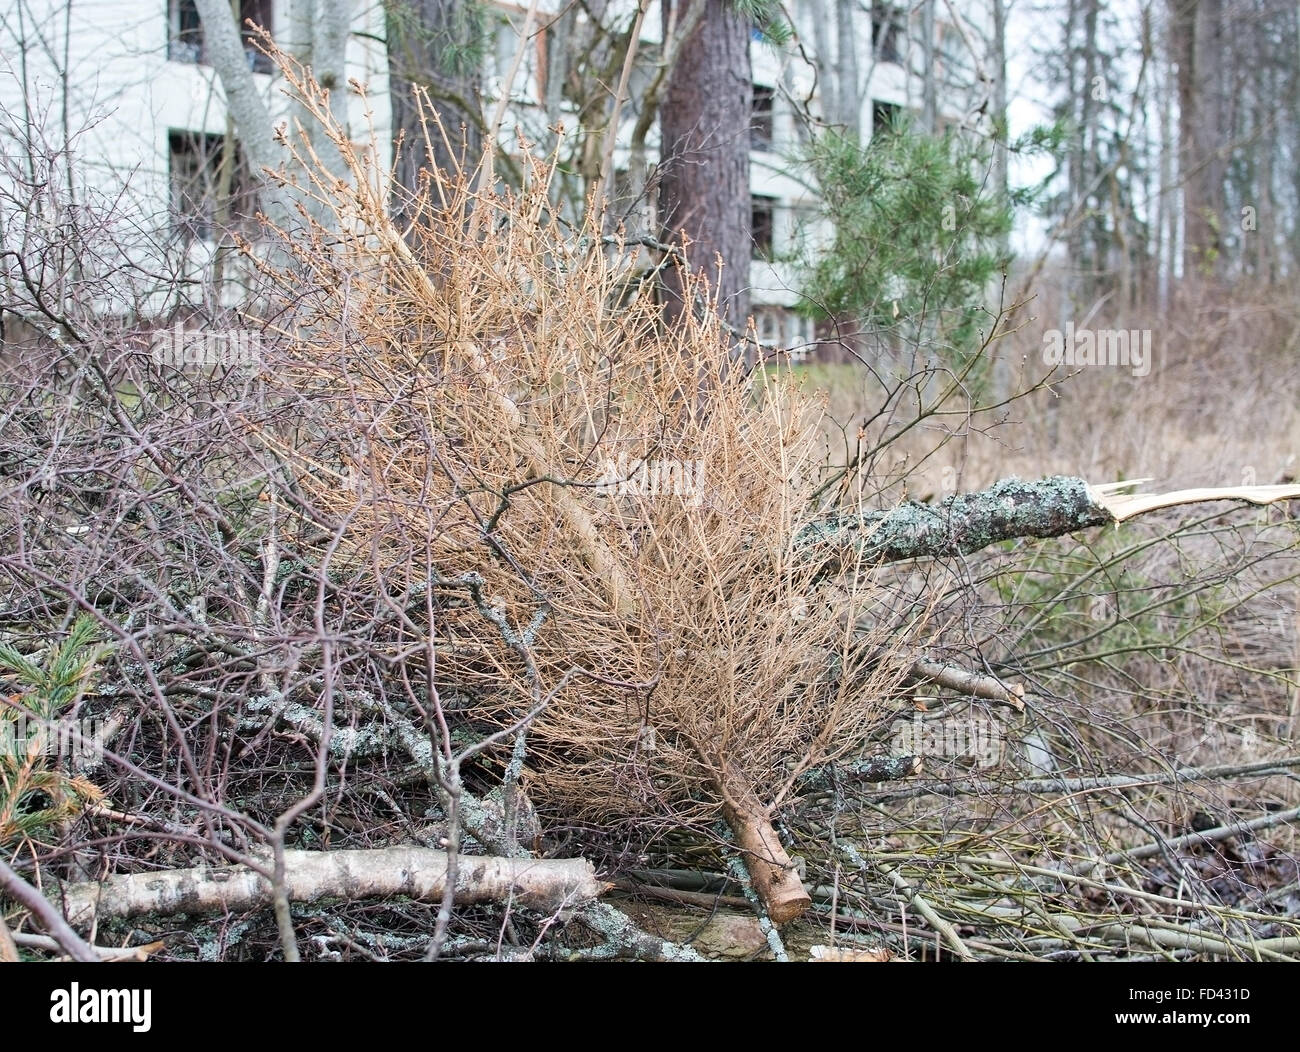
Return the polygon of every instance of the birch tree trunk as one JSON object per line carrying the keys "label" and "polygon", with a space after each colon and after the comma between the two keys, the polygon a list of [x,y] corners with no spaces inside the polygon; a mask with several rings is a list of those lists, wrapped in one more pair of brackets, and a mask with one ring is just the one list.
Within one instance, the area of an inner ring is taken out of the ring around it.
{"label": "birch tree trunk", "polygon": [[[238,140],[251,169],[261,184],[264,210],[272,222],[284,229],[293,226],[297,213],[296,204],[301,202],[318,221],[324,217],[320,208],[269,178],[267,172],[282,171],[290,160],[286,149],[276,141],[275,121],[247,61],[239,27],[227,0],[194,0],[202,23],[207,57],[221,81],[229,115],[233,120]],[[330,91],[330,110],[341,117],[340,123],[346,128],[346,100],[345,51],[351,14],[351,0],[292,0],[286,42],[290,54],[310,69],[320,85]],[[339,171],[337,152],[313,121],[299,120],[304,135],[328,170]]]}
{"label": "birch tree trunk", "polygon": [[[81,929],[108,918],[127,918],[152,913],[167,915],[247,910],[269,906],[273,892],[271,881],[249,866],[227,866],[138,873],[112,877],[105,881],[66,885],[61,894],[68,923]],[[290,902],[311,902],[335,897],[349,901],[400,896],[420,901],[441,901],[446,885],[449,857],[443,852],[414,847],[396,847],[370,850],[286,851],[285,888]],[[544,912],[582,905],[599,897],[606,888],[584,859],[546,859],[460,856],[456,881],[456,903],[512,902]]]}

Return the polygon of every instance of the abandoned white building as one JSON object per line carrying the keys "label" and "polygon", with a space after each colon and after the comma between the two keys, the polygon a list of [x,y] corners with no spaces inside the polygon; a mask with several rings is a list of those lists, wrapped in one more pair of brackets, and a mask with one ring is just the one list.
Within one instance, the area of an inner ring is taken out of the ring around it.
{"label": "abandoned white building", "polygon": [[[124,185],[144,215],[167,215],[176,236],[187,240],[200,260],[220,217],[238,213],[252,182],[236,163],[226,163],[225,144],[236,129],[228,117],[195,0],[100,0],[90,5],[58,0],[4,0],[0,36],[0,104],[13,129],[25,122],[52,144],[74,151],[86,188],[113,197]],[[814,343],[813,322],[795,311],[794,275],[786,259],[813,226],[817,192],[797,160],[804,133],[796,106],[816,113],[821,103],[817,65],[808,58],[822,48],[839,76],[848,63],[864,136],[908,113],[921,115],[928,77],[931,114],[941,122],[960,119],[970,96],[952,86],[973,81],[968,43],[983,14],[967,0],[954,8],[931,1],[910,8],[875,0],[797,0],[786,5],[799,47],[772,46],[756,31],[751,53],[754,83],[751,146],[752,227],[755,251],[751,274],[753,312],[762,344],[788,348],[796,360]],[[353,137],[374,135],[380,157],[390,136],[384,3],[356,4],[346,45],[347,116]],[[539,17],[520,61],[500,142],[508,150],[521,129],[528,136],[545,130],[539,105],[545,94],[547,17]],[[483,3],[490,39],[483,51],[485,103],[499,94],[520,42],[527,11],[510,4]],[[265,27],[276,39],[316,28],[293,25],[301,0],[239,0],[239,17]],[[247,61],[272,117],[289,110],[270,64],[244,28]],[[645,49],[653,54],[661,21],[653,2],[642,24]],[[553,16],[568,0],[544,0],[538,10]],[[950,11],[970,11],[971,26],[954,24]],[[636,8],[632,0],[614,0],[609,10]]]}

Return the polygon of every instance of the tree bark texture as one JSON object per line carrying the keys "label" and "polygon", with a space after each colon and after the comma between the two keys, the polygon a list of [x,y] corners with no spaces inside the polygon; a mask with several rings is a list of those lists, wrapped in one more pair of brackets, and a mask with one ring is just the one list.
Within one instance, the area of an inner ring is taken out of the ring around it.
{"label": "tree bark texture", "polygon": [[[749,50],[751,25],[729,0],[664,0],[662,8],[666,37],[671,26],[690,17],[692,7],[703,4],[705,11],[682,48],[671,75],[660,114],[661,143],[660,218],[666,243],[679,242],[683,234],[688,238],[687,261],[693,271],[706,273],[723,319],[737,331],[743,331],[749,314],[749,268],[752,255],[750,177],[750,128],[753,93]],[[682,276],[674,268],[664,276],[666,311],[669,324],[691,305],[685,303]]]}
{"label": "tree bark texture", "polygon": [[[61,899],[69,923],[83,929],[96,920],[133,917],[153,913],[164,915],[246,910],[266,907],[272,903],[272,882],[247,865],[136,873],[112,877],[105,881],[65,885]],[[373,850],[286,851],[286,883],[290,902],[307,902],[335,898],[349,900],[400,896],[427,902],[440,902],[444,891],[449,857],[443,852],[413,847],[397,847]],[[461,855],[458,861],[456,903],[510,902],[543,912],[586,904],[602,894],[606,886],[596,878],[590,863],[582,859],[546,860]]]}
{"label": "tree bark texture", "polygon": [[[481,57],[483,28],[472,5],[453,0],[404,0],[401,16],[389,15],[387,27],[387,51],[389,63],[395,185],[393,213],[403,230],[409,221],[409,197],[419,189],[422,169],[436,169],[453,174],[476,165],[482,150],[484,121],[481,109]],[[426,91],[443,128],[430,127],[427,144],[414,94],[417,87]]]}

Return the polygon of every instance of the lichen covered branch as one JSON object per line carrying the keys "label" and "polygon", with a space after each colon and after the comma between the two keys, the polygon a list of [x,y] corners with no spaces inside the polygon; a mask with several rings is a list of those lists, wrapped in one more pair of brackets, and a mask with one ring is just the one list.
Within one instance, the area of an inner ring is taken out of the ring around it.
{"label": "lichen covered branch", "polygon": [[912,500],[891,509],[842,513],[808,525],[795,537],[795,547],[808,557],[826,560],[825,573],[851,561],[840,557],[842,552],[853,551],[853,557],[878,562],[971,554],[999,542],[1024,538],[1053,538],[1089,528],[1121,522],[1156,510],[1190,504],[1220,501],[1246,502],[1259,505],[1300,498],[1300,487],[1289,485],[1197,489],[1158,494],[1120,494],[1115,491],[1138,483],[1116,483],[1094,486],[1079,477],[1055,476],[1032,482],[1010,477],[976,493],[952,495],[933,505]]}
{"label": "lichen covered branch", "polygon": [[[808,525],[795,537],[795,547],[808,557],[826,560],[826,573],[860,558],[880,562],[970,554],[1001,541],[1027,537],[1050,538],[1116,521],[1083,478],[1055,476],[1031,483],[1014,478],[1001,480],[986,490],[970,494],[955,494],[934,505],[911,501],[887,510],[842,514]],[[850,559],[840,556],[846,550],[854,552]]]}

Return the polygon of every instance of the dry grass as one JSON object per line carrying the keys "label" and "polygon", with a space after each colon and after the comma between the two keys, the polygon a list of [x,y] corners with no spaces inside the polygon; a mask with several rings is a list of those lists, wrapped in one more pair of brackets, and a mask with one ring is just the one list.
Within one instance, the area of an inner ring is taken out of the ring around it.
{"label": "dry grass", "polygon": [[[977,489],[1006,476],[1078,475],[1098,482],[1150,476],[1166,489],[1216,485],[1269,484],[1300,471],[1300,375],[1293,364],[1300,341],[1300,317],[1292,290],[1266,287],[1180,287],[1168,309],[1140,308],[1120,313],[1104,302],[1094,313],[1062,309],[1054,282],[1046,280],[1001,325],[1012,331],[993,342],[990,353],[1005,361],[1011,391],[1024,393],[1004,410],[979,414],[979,397],[961,405],[976,415],[935,420],[890,444],[876,474],[906,476],[911,495]],[[1050,368],[1043,361],[1043,332],[1060,325],[1064,315],[1081,328],[1151,329],[1154,359],[1149,375],[1137,376],[1123,367]],[[843,437],[885,403],[885,386],[862,365],[833,365],[793,370],[807,389],[824,391],[828,401],[826,436],[832,461],[842,459]]]}
{"label": "dry grass", "polygon": [[[861,911],[841,921],[897,939],[906,931],[908,909],[880,871],[899,871],[949,922],[964,927],[980,954],[1109,958],[1115,955],[1267,957],[1296,952],[1295,823],[1281,820],[1253,834],[1237,824],[1287,812],[1296,805],[1297,577],[1295,521],[1281,507],[1269,513],[1221,506],[1162,514],[1112,530],[976,556],[957,565],[901,565],[877,581],[905,602],[927,594],[948,652],[1024,683],[1038,698],[1023,716],[992,712],[1005,737],[1001,763],[981,771],[932,755],[923,786],[847,788],[802,810],[794,849],[820,858],[823,872],[836,871],[839,898]],[[1149,377],[1118,369],[1060,370],[1043,389],[1042,333],[1061,312],[1040,299],[1013,315],[1014,332],[994,344],[997,354],[1017,364],[1016,387],[1029,393],[1002,411],[935,418],[905,431],[907,412],[888,422],[899,433],[864,470],[888,500],[978,489],[1000,478],[1071,474],[1099,481],[1154,475],[1159,488],[1276,482],[1293,473],[1300,434],[1300,392],[1292,362],[1300,328],[1292,301],[1277,290],[1183,290],[1167,315],[1075,319],[1078,326],[1153,329],[1157,355]],[[798,371],[806,389],[826,391],[831,456],[861,424],[886,435],[880,411],[890,394],[876,373],[855,366],[812,366]],[[928,719],[968,719],[970,701],[930,697]],[[1209,824],[1231,826],[1234,834],[1211,844],[1185,838]],[[1125,772],[1157,778],[1117,793],[1105,781]],[[1034,768],[1043,746],[1051,755],[1051,772]],[[1063,792],[1051,780],[1063,777],[1077,787]],[[1259,937],[1280,940],[1255,951]]]}

